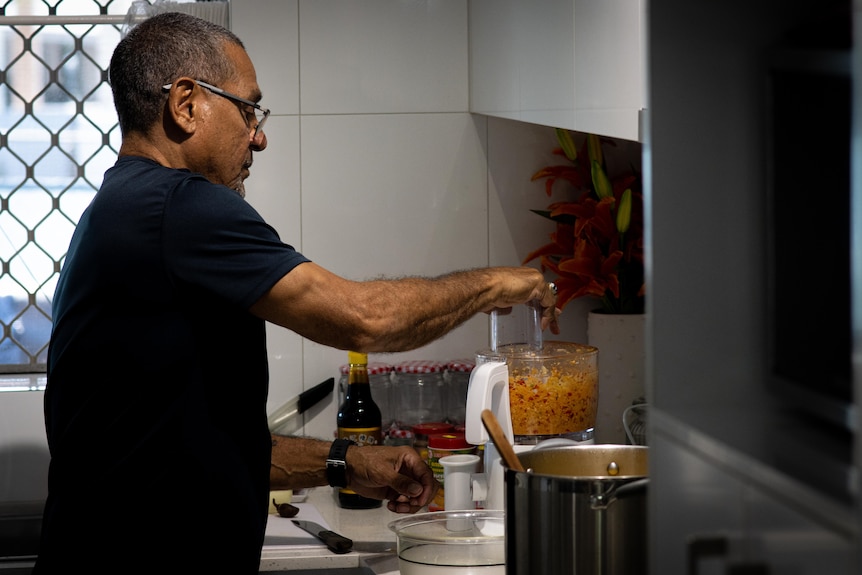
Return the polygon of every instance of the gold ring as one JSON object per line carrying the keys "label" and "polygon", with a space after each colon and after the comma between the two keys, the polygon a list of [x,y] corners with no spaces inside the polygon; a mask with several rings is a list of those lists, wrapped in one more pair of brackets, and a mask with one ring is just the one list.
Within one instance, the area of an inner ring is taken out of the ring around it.
{"label": "gold ring", "polygon": [[555,297],[556,297],[558,293],[558,289],[556,285],[552,282],[548,282],[548,287],[552,292]]}

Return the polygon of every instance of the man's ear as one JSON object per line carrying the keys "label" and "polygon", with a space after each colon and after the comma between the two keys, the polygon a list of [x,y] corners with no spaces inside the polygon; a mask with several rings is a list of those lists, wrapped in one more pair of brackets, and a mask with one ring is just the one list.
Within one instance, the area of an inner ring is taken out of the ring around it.
{"label": "man's ear", "polygon": [[196,86],[195,82],[189,78],[180,78],[174,82],[170,89],[168,101],[165,110],[165,129],[169,132],[175,129],[184,134],[189,135],[194,133],[200,110],[199,98],[200,90],[195,90]]}

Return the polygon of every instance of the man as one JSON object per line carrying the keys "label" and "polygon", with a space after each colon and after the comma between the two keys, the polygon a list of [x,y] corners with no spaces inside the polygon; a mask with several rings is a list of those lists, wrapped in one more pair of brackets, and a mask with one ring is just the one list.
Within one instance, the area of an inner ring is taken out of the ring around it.
{"label": "man", "polygon": [[257,573],[271,490],[344,483],[361,494],[388,500],[389,510],[413,513],[428,502],[437,488],[427,468],[410,448],[348,447],[345,477],[335,478],[324,462],[332,455],[330,443],[311,439],[270,437],[266,425],[267,369],[264,322],[275,323],[323,345],[368,352],[401,351],[417,348],[443,335],[477,313],[538,299],[544,308],[543,323],[557,333],[555,294],[536,269],[496,268],[458,272],[439,277],[353,282],[326,271],[284,243],[243,198],[253,152],[265,150],[264,111],[254,68],[239,39],[225,29],[177,12],[156,16],[134,28],[118,45],[111,60],[110,77],[123,138],[118,160],[76,228],[56,290],[45,402],[46,425],[52,458],[37,573],[82,568],[87,572],[147,572],[188,569],[196,572]]}

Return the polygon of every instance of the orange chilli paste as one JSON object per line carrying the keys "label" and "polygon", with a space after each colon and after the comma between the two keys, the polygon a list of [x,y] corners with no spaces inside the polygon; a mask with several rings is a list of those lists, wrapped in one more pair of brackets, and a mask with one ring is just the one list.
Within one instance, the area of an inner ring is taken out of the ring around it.
{"label": "orange chilli paste", "polygon": [[557,435],[581,431],[594,427],[597,413],[598,372],[561,373],[555,368],[532,369],[528,374],[514,372],[510,375],[509,382],[510,399],[513,430],[515,435]]}

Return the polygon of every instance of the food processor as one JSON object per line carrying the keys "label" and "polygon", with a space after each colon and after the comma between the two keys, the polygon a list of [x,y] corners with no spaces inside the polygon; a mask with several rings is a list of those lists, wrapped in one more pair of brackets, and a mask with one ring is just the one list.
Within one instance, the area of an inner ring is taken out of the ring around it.
{"label": "food processor", "polygon": [[507,315],[494,310],[491,315],[491,349],[477,351],[476,367],[472,372],[468,389],[465,429],[467,442],[476,445],[484,445],[483,473],[474,474],[471,482],[472,500],[481,502],[486,509],[504,509],[503,469],[498,452],[482,423],[480,413],[487,408],[495,415],[516,453],[563,444],[592,444],[598,401],[598,348],[578,343],[542,340],[540,311],[537,305],[530,304],[514,308]]}

